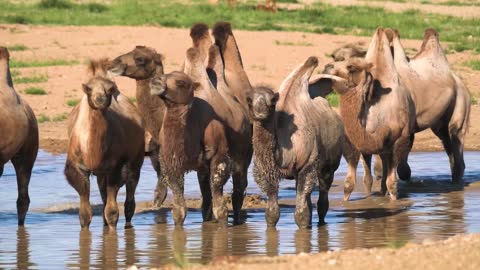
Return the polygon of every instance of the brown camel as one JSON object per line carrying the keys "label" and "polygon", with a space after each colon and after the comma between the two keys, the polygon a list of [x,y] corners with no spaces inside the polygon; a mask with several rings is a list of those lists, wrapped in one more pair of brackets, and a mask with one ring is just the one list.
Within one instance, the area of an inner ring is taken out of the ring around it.
{"label": "brown camel", "polygon": [[[400,161],[404,160],[411,148],[411,135],[414,131],[415,119],[415,106],[411,97],[410,92],[402,82],[396,69],[393,61],[387,36],[382,28],[378,28],[369,46],[365,59],[355,58],[348,60],[346,70],[336,67],[337,63],[328,64],[324,72],[341,77],[330,77],[337,85],[336,90],[340,95],[340,109],[345,125],[346,134],[353,146],[365,155],[379,154],[381,158],[383,167],[382,182],[382,193],[386,193],[387,188],[393,201],[397,199],[397,186],[396,169]],[[355,177],[346,177],[345,182],[345,199],[348,199],[355,185]],[[371,181],[366,183],[367,193],[371,191]],[[353,161],[347,160],[350,168]]]}
{"label": "brown camel", "polygon": [[311,56],[306,62],[298,67],[283,81],[278,93],[264,87],[257,88],[247,98],[250,109],[250,114],[254,124],[254,134],[253,138],[255,159],[254,174],[256,181],[268,197],[266,213],[266,218],[268,226],[275,226],[279,218],[278,195],[278,184],[280,176],[289,179],[296,179],[297,188],[295,218],[296,223],[300,228],[310,227],[312,220],[311,192],[318,181],[320,191],[317,206],[320,225],[324,220],[329,207],[328,192],[332,183],[335,170],[338,168],[342,154],[342,147],[344,139],[344,128],[340,117],[329,105],[326,99],[322,97],[311,98],[309,91],[309,79],[318,64],[317,58]]}
{"label": "brown camel", "polygon": [[353,44],[347,44],[333,51],[331,55],[334,61],[338,62],[339,61],[344,61],[354,57],[364,57],[366,54],[366,50],[358,45],[359,44],[355,44],[351,43]]}
{"label": "brown camel", "polygon": [[235,96],[247,113],[248,111],[248,105],[246,99],[248,93],[252,91],[252,87],[243,66],[241,55],[235,38],[232,31],[230,23],[226,22],[217,22],[212,30],[212,34],[215,39],[215,44],[219,47],[223,62],[224,67],[225,81],[232,90]]}
{"label": "brown camel", "polygon": [[[203,86],[194,82],[184,72],[174,72],[164,75],[156,75],[152,80],[150,85],[152,94],[160,97],[165,101],[166,111],[159,137],[161,146],[160,153],[160,161],[162,168],[162,179],[171,189],[174,197],[173,214],[175,225],[182,225],[186,215],[186,207],[184,197],[184,173],[191,170],[208,175],[207,179],[201,178],[200,185],[204,201],[203,205],[205,214],[213,208],[213,216],[220,222],[227,222],[227,210],[223,196],[223,187],[230,175],[230,161],[228,157],[228,144],[225,129],[222,123],[216,119],[216,115],[212,107],[206,100],[194,97],[194,92],[201,91]],[[187,53],[187,59],[198,57],[198,53],[190,50]]]}
{"label": "brown camel", "polygon": [[[194,81],[199,83],[203,86],[205,97],[214,110],[217,116],[225,126],[227,134],[229,153],[232,163],[233,192],[232,197],[232,203],[234,211],[234,223],[240,223],[239,216],[242,207],[246,189],[248,182],[247,174],[253,153],[253,149],[251,141],[252,135],[252,131],[247,112],[243,110],[242,106],[235,97],[235,93],[225,81],[224,68],[221,55],[217,46],[213,44],[208,32],[208,26],[204,24],[196,24],[191,29],[191,35],[194,48],[198,49],[200,63],[195,63],[191,62],[185,65],[185,71]],[[208,180],[208,172],[204,174],[199,173],[199,181],[203,181]],[[208,58],[207,71],[202,64]],[[201,96],[196,93],[195,96]]]}
{"label": "brown camel", "polygon": [[17,207],[18,225],[23,226],[30,202],[28,188],[31,176],[33,166],[37,156],[39,140],[38,133],[38,128],[36,118],[31,108],[17,93],[14,88],[9,65],[9,53],[6,47],[0,47],[0,125],[3,129],[0,133],[0,177],[2,176],[5,162],[6,163],[10,160],[14,166],[17,177],[18,194]]}
{"label": "brown camel", "polygon": [[92,174],[96,176],[104,207],[103,216],[105,225],[115,229],[118,220],[119,212],[116,199],[120,187],[126,185],[125,215],[126,219],[126,226],[131,226],[131,220],[135,210],[135,190],[139,180],[141,167],[144,159],[144,132],[141,117],[135,106],[125,96],[121,95],[114,82],[106,76],[109,62],[106,58],[98,61],[92,61],[89,66],[90,77],[87,83],[82,85],[85,94],[80,102],[71,112],[68,125],[69,145],[64,173],[69,183],[80,194],[80,208],[79,215],[81,227],[88,227],[92,217],[92,212],[89,200],[90,190],[89,176]]}
{"label": "brown camel", "polygon": [[[401,43],[398,31],[386,28],[386,33],[392,46],[395,66],[402,81],[410,91],[416,108],[416,118],[415,133],[430,128],[438,138],[440,138],[449,157],[452,175],[452,182],[457,183],[462,182],[465,167],[463,155],[464,138],[468,128],[470,109],[470,94],[459,77],[454,74],[450,68],[446,57],[439,43],[438,33],[433,29],[425,29],[424,38],[420,51],[412,59],[408,59]],[[405,170],[410,177],[410,169],[405,159]]]}
{"label": "brown camel", "polygon": [[146,141],[147,150],[154,169],[157,175],[157,185],[154,196],[154,205],[160,207],[166,198],[167,194],[167,187],[160,181],[161,171],[160,163],[158,159],[160,146],[158,137],[162,124],[165,111],[165,105],[161,99],[150,94],[150,89],[149,82],[156,74],[160,75],[164,74],[163,63],[163,56],[155,51],[154,49],[143,46],[136,46],[133,50],[114,59],[111,67],[110,72],[116,75],[128,77],[136,80],[136,97],[139,110],[145,125],[146,133],[147,137],[151,137],[150,141]]}

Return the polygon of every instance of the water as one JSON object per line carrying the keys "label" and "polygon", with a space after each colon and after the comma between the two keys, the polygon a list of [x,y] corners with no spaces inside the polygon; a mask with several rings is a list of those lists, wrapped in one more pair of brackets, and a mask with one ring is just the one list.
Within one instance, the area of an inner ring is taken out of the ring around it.
{"label": "water", "polygon": [[[441,239],[460,233],[480,232],[480,152],[467,152],[464,157],[467,168],[465,175],[465,186],[455,186],[449,183],[449,165],[445,153],[411,153],[410,160],[414,182],[400,184],[401,199],[395,203],[381,196],[364,197],[360,176],[364,173],[359,169],[356,190],[347,204],[342,201],[343,191],[342,180],[347,172],[344,161],[337,172],[330,196],[331,206],[326,218],[327,225],[319,227],[315,226],[310,230],[298,230],[293,217],[294,181],[282,181],[280,194],[281,217],[276,229],[269,229],[265,226],[263,209],[247,210],[246,223],[238,226],[219,227],[216,223],[202,223],[201,212],[197,209],[188,210],[184,228],[175,228],[170,211],[144,211],[133,217],[134,228],[123,229],[124,220],[122,216],[116,231],[104,230],[101,216],[95,215],[89,230],[81,230],[76,212],[78,205],[78,195],[67,183],[63,175],[64,155],[53,156],[41,150],[36,163],[30,185],[31,204],[24,228],[17,228],[16,205],[16,181],[13,168],[9,163],[5,168],[4,176],[0,180],[0,269],[97,269],[101,268],[122,269],[134,264],[140,267],[153,267],[170,263],[181,265],[208,262],[221,259],[225,256],[264,255],[276,255],[315,252],[362,247],[398,247],[410,241],[420,242],[426,239]],[[155,185],[155,175],[149,161],[145,161],[136,195],[137,202],[151,200]],[[199,198],[199,188],[194,173],[186,176],[186,197]],[[92,180],[91,204],[100,204],[101,200],[96,186]],[[260,193],[250,173],[248,194]],[[123,202],[125,196],[123,188],[118,199]],[[167,224],[157,224],[156,220],[167,219]],[[224,189],[231,192],[231,182]],[[314,211],[314,223],[318,219]]]}

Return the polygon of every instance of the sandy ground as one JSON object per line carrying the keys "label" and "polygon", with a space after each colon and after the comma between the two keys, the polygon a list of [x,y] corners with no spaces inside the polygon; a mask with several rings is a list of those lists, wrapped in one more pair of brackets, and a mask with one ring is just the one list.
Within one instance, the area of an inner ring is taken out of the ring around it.
{"label": "sandy ground", "polygon": [[[9,46],[20,44],[27,46],[28,50],[11,52],[11,58],[24,61],[53,59],[76,60],[81,64],[69,66],[56,66],[37,68],[25,68],[17,69],[23,77],[33,74],[48,75],[48,81],[43,83],[27,84],[16,84],[16,88],[32,107],[38,117],[41,113],[51,118],[71,112],[71,107],[67,106],[67,101],[82,97],[81,84],[87,79],[85,64],[89,58],[108,57],[112,58],[129,51],[136,45],[148,45],[166,56],[166,72],[177,70],[183,61],[186,49],[191,45],[188,29],[175,29],[159,27],[84,27],[64,26],[56,27],[46,26],[0,25],[0,44]],[[266,32],[235,31],[247,72],[253,84],[265,84],[277,87],[293,68],[311,55],[318,56],[321,64],[317,72],[322,71],[322,66],[330,61],[328,54],[338,47],[348,43],[357,42],[366,44],[370,41],[368,37],[343,36],[337,35],[265,31]],[[54,152],[64,152],[67,144],[66,121],[40,123],[41,148]],[[447,55],[451,65],[464,80],[471,92],[476,96],[480,93],[480,81],[477,79],[480,73],[464,66],[463,63],[471,59],[479,59],[480,56],[465,52]],[[428,130],[417,135],[414,147],[415,151],[432,151],[443,150],[440,141]],[[471,125],[466,141],[466,150],[480,150],[479,125]],[[122,92],[128,96],[134,97],[135,85],[133,80],[119,77],[116,80]],[[36,96],[22,94],[24,88],[38,86],[47,90],[48,95]],[[422,43],[418,40],[404,40],[403,42],[408,51],[413,53]],[[480,121],[480,106],[472,106],[471,124]]]}
{"label": "sandy ground", "polygon": [[195,266],[186,268],[203,269],[247,269],[251,270],[262,269],[294,269],[298,270],[309,269],[322,269],[349,270],[354,269],[358,270],[383,269],[395,270],[414,269],[430,270],[473,269],[480,269],[480,234],[473,234],[469,235],[459,235],[443,241],[426,241],[421,244],[408,244],[399,249],[386,248],[360,249],[341,251],[332,251],[324,253],[314,254],[302,254],[294,256],[289,255],[277,257],[260,257],[226,258],[202,267]]}

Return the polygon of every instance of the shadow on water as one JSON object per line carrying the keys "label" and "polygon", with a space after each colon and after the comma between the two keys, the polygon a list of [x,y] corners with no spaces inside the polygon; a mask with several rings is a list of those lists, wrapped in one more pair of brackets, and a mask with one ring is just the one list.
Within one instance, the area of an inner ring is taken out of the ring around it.
{"label": "shadow on water", "polygon": [[[146,207],[133,217],[134,228],[123,229],[125,221],[122,216],[115,231],[104,229],[101,216],[101,200],[93,185],[91,194],[95,215],[89,230],[81,230],[78,221],[78,196],[68,185],[62,175],[64,156],[53,156],[41,151],[32,179],[30,188],[32,201],[25,228],[17,228],[15,203],[16,197],[16,181],[10,165],[5,167],[6,173],[0,180],[2,182],[0,212],[0,269],[125,269],[132,264],[140,268],[172,264],[180,267],[220,260],[227,256],[262,255],[273,256],[285,254],[308,253],[362,247],[399,247],[408,242],[420,242],[426,239],[442,239],[456,234],[480,232],[480,153],[466,152],[467,168],[464,185],[454,185],[450,183],[448,160],[443,153],[413,153],[410,157],[414,178],[412,182],[402,182],[399,187],[403,197],[394,203],[385,197],[374,195],[366,197],[362,190],[360,171],[358,184],[350,202],[343,202],[343,181],[336,180],[330,193],[330,210],[327,215],[326,224],[308,229],[297,229],[294,220],[294,203],[295,193],[293,181],[282,181],[280,193],[281,217],[276,228],[268,228],[264,221],[264,209],[249,209],[245,211],[246,222],[237,226],[222,226],[213,222],[202,223],[201,210],[189,207],[184,228],[174,227],[170,209],[150,210],[141,202],[150,201],[155,184],[155,175],[148,162],[144,167],[137,194],[138,207]],[[186,196],[192,198],[198,198],[198,186],[195,174],[186,176]],[[249,174],[248,193],[253,194],[260,192]],[[343,179],[347,170],[343,161],[335,179]],[[226,193],[231,192],[231,182],[226,186]],[[124,191],[119,194],[119,201],[124,201]],[[314,213],[314,225],[318,218]],[[312,200],[316,201],[314,192]]]}

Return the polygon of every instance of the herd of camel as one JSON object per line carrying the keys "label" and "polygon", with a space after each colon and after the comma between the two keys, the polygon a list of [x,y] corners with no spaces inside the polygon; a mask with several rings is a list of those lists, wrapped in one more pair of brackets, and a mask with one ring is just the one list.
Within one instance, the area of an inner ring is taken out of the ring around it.
{"label": "herd of camel", "polygon": [[[184,173],[196,170],[201,193],[203,219],[227,223],[228,214],[222,188],[231,175],[233,180],[232,202],[234,223],[241,222],[240,214],[247,187],[247,170],[254,156],[254,179],[267,197],[265,215],[268,226],[275,226],[280,216],[278,197],[280,179],[296,179],[296,198],[295,221],[300,228],[309,227],[312,223],[311,193],[315,186],[320,187],[317,207],[319,224],[323,223],[329,207],[328,193],[343,154],[348,163],[348,173],[345,180],[344,199],[348,200],[355,186],[357,166],[361,156],[365,170],[363,181],[367,195],[371,193],[373,178],[371,170],[372,155],[376,155],[375,170],[381,181],[381,193],[397,200],[397,171],[401,179],[410,179],[410,169],[407,162],[415,133],[429,128],[440,138],[449,157],[453,184],[462,182],[465,166],[463,158],[464,138],[468,128],[470,109],[470,94],[458,76],[453,73],[439,43],[438,32],[427,28],[420,50],[415,56],[407,58],[397,30],[377,28],[365,53],[346,46],[332,55],[335,61],[326,65],[321,74],[313,74],[319,63],[317,57],[310,57],[291,72],[276,91],[266,86],[252,87],[245,71],[238,46],[229,23],[217,22],[210,33],[207,25],[200,23],[191,28],[192,47],[187,50],[185,60],[179,71],[165,73],[163,65],[164,57],[152,48],[141,46],[112,60],[104,59],[90,61],[89,78],[82,86],[85,95],[69,115],[68,126],[69,145],[64,173],[69,183],[80,195],[79,219],[82,227],[88,227],[93,216],[90,201],[90,175],[95,175],[104,205],[103,216],[105,226],[116,227],[119,211],[116,198],[120,187],[126,184],[125,216],[128,227],[135,211],[135,192],[145,155],[149,156],[159,179],[154,195],[155,206],[162,206],[169,188],[173,194],[172,216],[176,225],[182,225],[185,219]],[[18,186],[18,224],[23,225],[29,205],[28,185],[38,149],[38,127],[33,111],[14,89],[9,68],[9,52],[2,46],[0,56],[0,176],[6,162],[11,160],[16,171]],[[121,93],[113,80],[113,76],[124,76],[136,80],[137,107]],[[340,114],[331,108],[325,96],[335,90],[340,96]]]}

